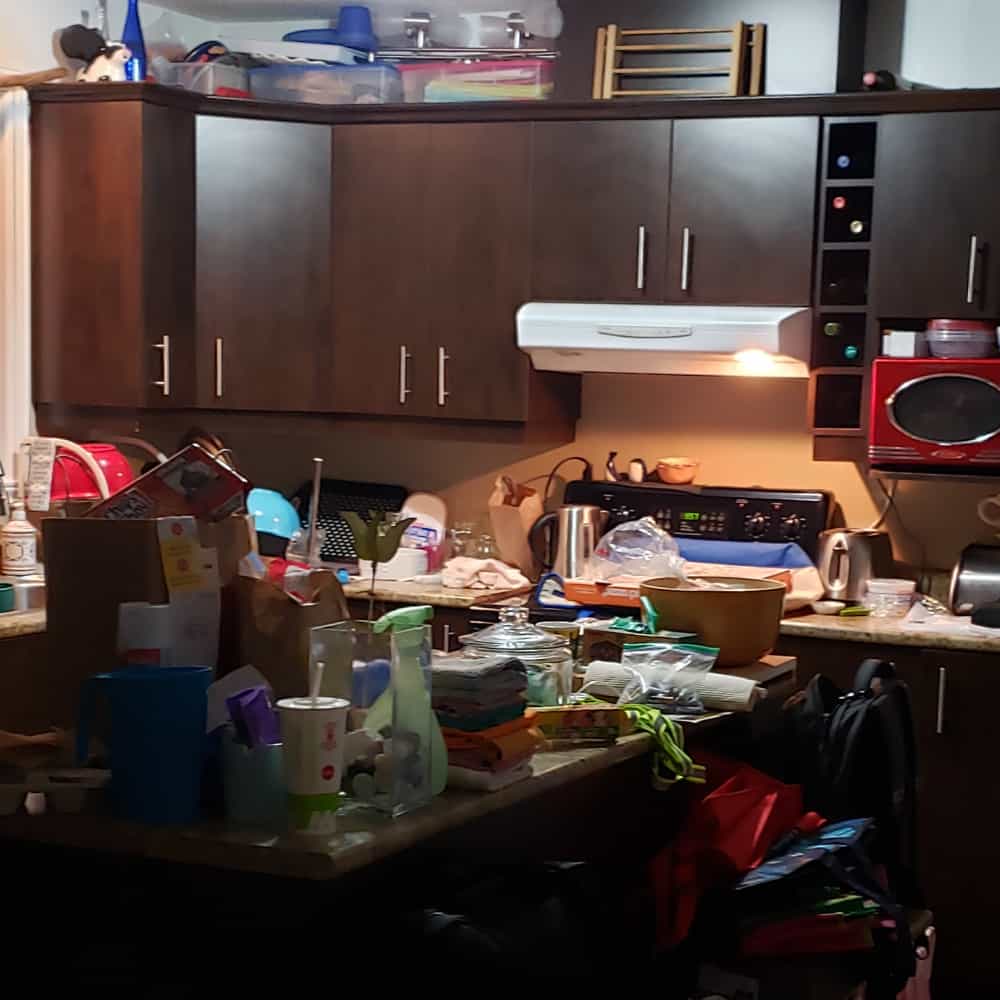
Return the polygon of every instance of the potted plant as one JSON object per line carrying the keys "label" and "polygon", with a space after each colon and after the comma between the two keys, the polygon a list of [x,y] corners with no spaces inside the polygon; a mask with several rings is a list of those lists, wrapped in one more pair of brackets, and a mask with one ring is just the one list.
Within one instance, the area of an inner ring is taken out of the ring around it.
{"label": "potted plant", "polygon": [[352,531],[357,558],[371,562],[371,584],[369,592],[369,620],[374,622],[375,588],[379,564],[388,562],[397,554],[406,530],[415,522],[416,518],[395,519],[395,515],[373,510],[369,512],[369,518],[366,522],[358,513],[347,511],[341,515]]}

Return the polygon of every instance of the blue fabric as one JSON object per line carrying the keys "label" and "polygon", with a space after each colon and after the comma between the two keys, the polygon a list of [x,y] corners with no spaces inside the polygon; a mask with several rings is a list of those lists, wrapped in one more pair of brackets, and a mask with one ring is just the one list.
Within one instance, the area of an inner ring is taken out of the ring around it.
{"label": "blue fabric", "polygon": [[812,561],[799,545],[791,542],[779,543],[728,541],[683,538],[675,536],[682,556],[689,561],[714,564],[726,564],[770,568],[798,569],[813,566]]}

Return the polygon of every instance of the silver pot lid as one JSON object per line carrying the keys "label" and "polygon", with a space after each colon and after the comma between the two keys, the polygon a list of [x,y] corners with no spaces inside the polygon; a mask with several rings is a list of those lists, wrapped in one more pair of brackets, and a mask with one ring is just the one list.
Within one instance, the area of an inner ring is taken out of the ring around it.
{"label": "silver pot lid", "polygon": [[498,624],[478,632],[460,637],[461,643],[474,649],[490,652],[500,652],[529,655],[568,651],[570,647],[568,640],[547,632],[530,623],[528,609],[523,607],[500,609]]}

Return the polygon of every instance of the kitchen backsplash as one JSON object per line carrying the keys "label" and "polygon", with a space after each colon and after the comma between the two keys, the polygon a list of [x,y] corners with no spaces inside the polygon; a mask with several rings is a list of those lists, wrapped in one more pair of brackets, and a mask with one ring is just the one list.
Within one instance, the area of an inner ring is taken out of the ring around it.
{"label": "kitchen backsplash", "polygon": [[[575,454],[587,457],[600,475],[609,450],[618,450],[620,469],[636,456],[650,463],[665,455],[689,455],[702,462],[698,481],[703,484],[828,489],[840,501],[848,527],[866,528],[877,516],[884,497],[853,463],[814,463],[811,438],[806,425],[806,383],[798,381],[695,377],[602,376],[584,378],[583,410],[574,444],[543,451],[538,446],[416,439],[392,433],[360,432],[320,421],[296,421],[293,433],[286,418],[204,414],[199,422],[224,437],[235,450],[245,473],[256,483],[291,492],[309,476],[311,458],[317,454],[327,459],[327,475],[343,478],[397,483],[444,494],[455,520],[481,519],[495,477],[502,471],[542,488],[548,471],[561,459]],[[991,532],[977,519],[976,506],[991,491],[988,486],[950,482],[901,481],[896,502],[903,521],[891,514],[888,523],[898,558],[909,565],[948,569],[966,543],[991,540]],[[166,450],[189,424],[177,416],[143,416],[141,432]],[[125,433],[136,429],[130,422],[109,422],[107,416],[96,418],[90,426]],[[579,465],[569,464],[563,469],[568,479],[577,477]]]}

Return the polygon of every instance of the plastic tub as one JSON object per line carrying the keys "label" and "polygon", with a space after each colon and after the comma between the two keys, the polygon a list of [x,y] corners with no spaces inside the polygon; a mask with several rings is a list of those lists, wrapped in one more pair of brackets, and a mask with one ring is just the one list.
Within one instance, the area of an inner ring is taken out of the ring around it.
{"label": "plastic tub", "polygon": [[899,579],[878,578],[868,581],[865,603],[873,617],[886,618],[904,617],[912,605],[916,591],[916,584],[912,581]]}
{"label": "plastic tub", "polygon": [[935,357],[949,359],[980,358],[992,356],[997,353],[997,329],[989,323],[966,320],[956,320],[940,319],[929,322],[926,336],[931,354]]}
{"label": "plastic tub", "polygon": [[339,66],[295,65],[278,64],[249,71],[252,96],[262,99],[296,103],[339,104],[402,103],[403,90],[399,74],[395,68],[385,65]]}
{"label": "plastic tub", "polygon": [[179,86],[190,91],[208,95],[235,92],[249,94],[250,89],[247,69],[214,61],[206,63],[176,63],[156,62],[155,71],[158,81],[165,85]]}
{"label": "plastic tub", "polygon": [[403,64],[398,67],[402,80],[406,103],[523,100],[544,100],[551,96],[554,84],[554,64],[552,60],[528,59],[488,60],[474,63],[445,61]]}

